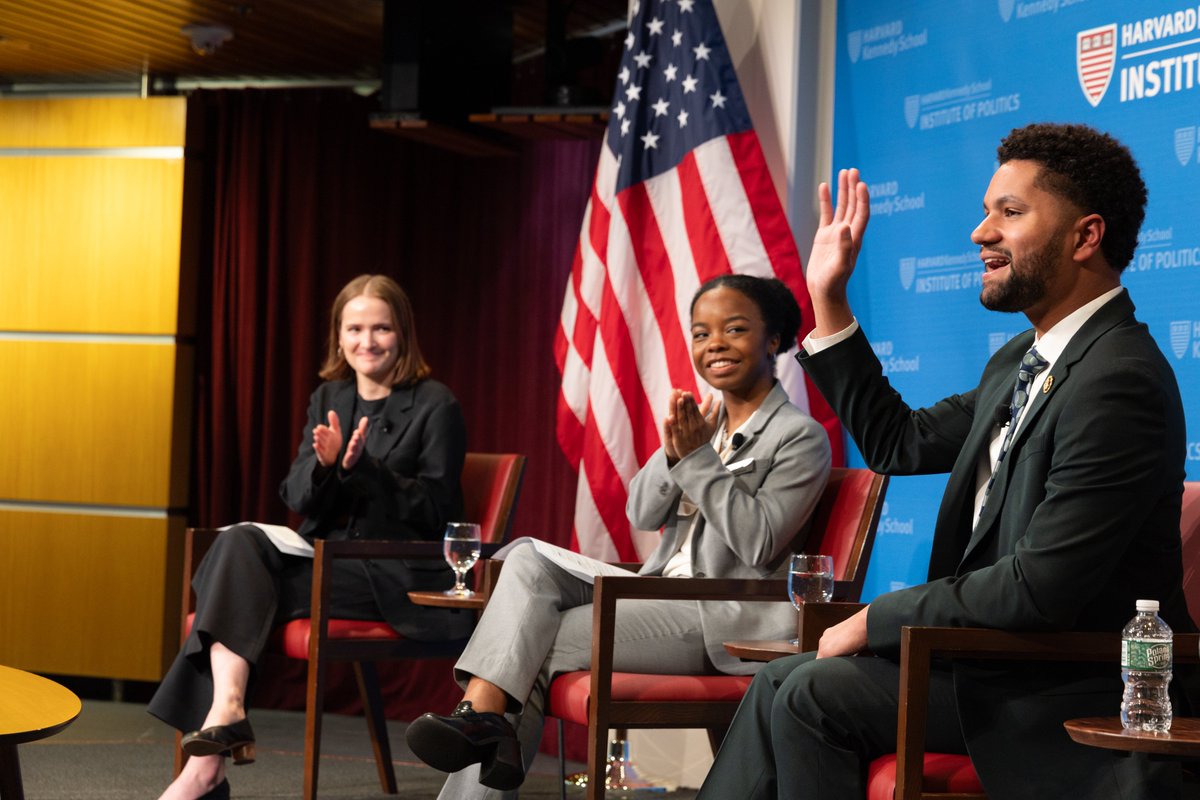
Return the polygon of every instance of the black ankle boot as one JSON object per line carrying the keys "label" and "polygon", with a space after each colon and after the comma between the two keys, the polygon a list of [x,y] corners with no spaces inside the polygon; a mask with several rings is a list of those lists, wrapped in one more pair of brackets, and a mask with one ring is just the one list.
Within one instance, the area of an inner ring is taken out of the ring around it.
{"label": "black ankle boot", "polygon": [[450,716],[442,716],[426,713],[412,723],[406,731],[406,739],[409,747],[416,756],[430,766],[445,772],[456,772],[474,763],[481,763],[480,783],[499,790],[512,790],[520,786],[524,779],[524,771],[519,742],[512,726],[502,715],[489,712],[476,712],[468,700],[459,703]]}

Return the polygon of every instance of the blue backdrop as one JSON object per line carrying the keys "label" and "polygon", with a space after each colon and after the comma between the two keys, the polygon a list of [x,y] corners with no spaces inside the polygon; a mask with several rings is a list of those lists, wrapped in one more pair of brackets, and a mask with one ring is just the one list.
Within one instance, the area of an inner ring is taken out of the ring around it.
{"label": "blue backdrop", "polygon": [[[1200,479],[1200,441],[1196,441],[1200,390],[1200,216],[1195,207],[1200,176],[1200,3],[1153,0],[971,0],[843,0],[839,1],[833,168],[859,166],[872,191],[872,220],[850,291],[853,307],[893,383],[911,405],[920,406],[973,387],[987,358],[1004,342],[1029,326],[1024,316],[988,312],[978,303],[981,263],[968,235],[982,218],[982,197],[995,166],[996,145],[1012,128],[1034,121],[1082,122],[1111,132],[1131,148],[1149,186],[1149,205],[1136,256],[1123,277],[1139,312],[1175,368],[1188,412],[1188,478]],[[938,477],[893,478],[867,579],[866,598],[924,580],[934,520],[946,479]],[[852,463],[863,463],[850,442]]]}

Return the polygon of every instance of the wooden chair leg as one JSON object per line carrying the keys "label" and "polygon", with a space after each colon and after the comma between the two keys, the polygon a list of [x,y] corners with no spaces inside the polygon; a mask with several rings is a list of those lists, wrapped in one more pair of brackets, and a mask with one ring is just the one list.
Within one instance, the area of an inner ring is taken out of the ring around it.
{"label": "wooden chair leg", "polygon": [[377,767],[381,787],[386,794],[398,794],[397,785],[378,674],[374,663],[355,661],[353,664]]}
{"label": "wooden chair leg", "polygon": [[182,732],[176,730],[175,735],[174,772],[173,778],[178,777],[187,761],[188,757],[181,748]]}
{"label": "wooden chair leg", "polygon": [[557,719],[557,735],[559,778],[559,794],[560,800],[566,800],[565,748],[564,725],[563,719]]}
{"label": "wooden chair leg", "polygon": [[708,738],[713,755],[716,756],[728,731],[728,726],[721,726],[717,727],[711,727],[707,729]]}
{"label": "wooden chair leg", "polygon": [[608,729],[606,720],[600,725],[596,720],[592,720],[588,727],[588,785],[586,791],[586,800],[602,800],[605,796],[605,783],[608,749]]}
{"label": "wooden chair leg", "polygon": [[326,666],[322,658],[310,658],[308,665],[306,708],[304,770],[302,800],[316,800],[319,771],[319,761]]}

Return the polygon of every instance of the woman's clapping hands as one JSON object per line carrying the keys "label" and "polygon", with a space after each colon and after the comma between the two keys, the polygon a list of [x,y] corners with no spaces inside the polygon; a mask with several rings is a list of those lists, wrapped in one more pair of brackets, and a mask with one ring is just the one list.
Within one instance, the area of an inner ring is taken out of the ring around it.
{"label": "woman's clapping hands", "polygon": [[698,405],[691,392],[673,389],[669,403],[667,415],[663,423],[663,444],[668,463],[672,465],[701,446],[705,446],[711,441],[714,434],[720,403],[707,394]]}
{"label": "woman's clapping hands", "polygon": [[[313,430],[313,447],[318,463],[325,468],[334,464],[341,449],[344,440],[339,418],[335,411],[331,410],[327,414],[328,425],[317,425]],[[368,421],[364,416],[352,434],[341,464],[343,470],[349,471],[356,465],[364,450]]]}

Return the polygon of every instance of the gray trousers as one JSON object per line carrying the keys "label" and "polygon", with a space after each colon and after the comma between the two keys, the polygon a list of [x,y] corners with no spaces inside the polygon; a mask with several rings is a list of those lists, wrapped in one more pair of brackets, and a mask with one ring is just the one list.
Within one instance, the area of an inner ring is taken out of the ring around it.
{"label": "gray trousers", "polygon": [[[470,642],[455,666],[456,679],[464,687],[471,676],[478,676],[501,688],[509,697],[508,717],[518,732],[526,770],[536,754],[541,739],[548,688],[554,675],[591,668],[592,585],[567,573],[526,545],[509,554],[487,607]],[[614,652],[614,669],[620,671],[669,674],[716,674],[705,650],[696,601],[661,601],[623,600],[618,603]],[[517,792],[501,792],[478,784],[479,764],[449,775],[439,796],[442,800],[495,800],[518,797]]]}
{"label": "gray trousers", "polygon": [[[867,768],[872,758],[895,752],[899,681],[898,664],[871,656],[815,659],[812,652],[771,661],[757,674],[737,712],[716,759],[696,799],[729,800],[852,800],[866,797]],[[951,676],[947,670],[935,669],[931,672],[927,745],[931,752],[967,753],[958,719]]]}

